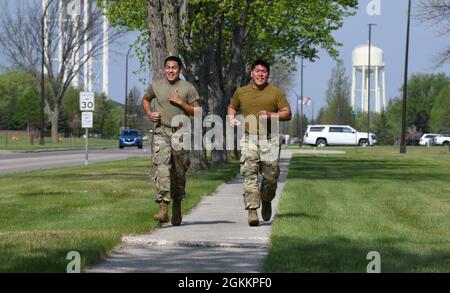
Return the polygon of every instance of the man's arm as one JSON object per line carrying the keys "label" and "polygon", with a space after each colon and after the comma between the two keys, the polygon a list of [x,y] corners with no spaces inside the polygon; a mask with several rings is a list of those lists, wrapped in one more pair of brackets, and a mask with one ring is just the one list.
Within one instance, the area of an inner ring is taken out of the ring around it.
{"label": "man's arm", "polygon": [[150,120],[151,121],[156,123],[160,121],[160,114],[156,112],[153,112],[151,108],[151,100],[154,98],[152,97],[146,93],[145,93],[142,99],[141,104],[147,116]]}
{"label": "man's arm", "polygon": [[236,117],[237,111],[230,105],[229,104],[227,114],[230,118],[230,125],[234,127],[238,126],[240,124],[238,120],[234,118]]}
{"label": "man's arm", "polygon": [[173,103],[179,105],[182,109],[187,115],[192,116],[194,115],[195,109],[196,107],[200,107],[200,105],[197,100],[191,103],[190,104],[182,100],[179,95],[177,89],[168,99]]}
{"label": "man's arm", "polygon": [[258,113],[257,115],[261,117],[265,117],[265,118],[269,119],[272,117],[278,116],[279,121],[288,121],[292,119],[292,115],[291,111],[290,106],[288,106],[278,110],[278,112],[269,112],[264,110],[259,112]]}

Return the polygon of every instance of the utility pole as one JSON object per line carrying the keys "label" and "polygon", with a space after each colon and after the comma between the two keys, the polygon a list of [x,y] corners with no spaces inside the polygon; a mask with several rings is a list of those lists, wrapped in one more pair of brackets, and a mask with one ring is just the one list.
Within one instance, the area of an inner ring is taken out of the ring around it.
{"label": "utility pole", "polygon": [[[299,135],[299,146],[301,147],[303,143],[303,123],[302,119],[303,113],[303,66],[303,56],[301,59],[301,84],[300,103],[300,117],[298,117],[298,123],[300,123],[300,131],[298,135]],[[298,106],[297,104],[297,108],[298,110]]]}
{"label": "utility pole", "polygon": [[41,106],[40,113],[41,122],[40,125],[40,139],[39,144],[44,146],[45,142],[44,138],[45,132],[44,131],[45,124],[44,120],[45,118],[44,114],[45,96],[45,83],[44,85],[45,79],[44,73],[45,67],[45,31],[46,13],[48,5],[47,1],[43,1],[42,4],[43,11],[41,27],[41,81],[40,85],[41,103],[40,108]]}
{"label": "utility pole", "polygon": [[124,122],[124,126],[125,130],[127,128],[128,104],[128,60],[130,52],[132,48],[131,45],[127,52],[126,57],[126,63],[125,82],[125,105]]}
{"label": "utility pole", "polygon": [[367,107],[368,111],[368,122],[367,141],[367,145],[370,146],[370,105],[371,85],[371,39],[371,32],[372,26],[376,25],[374,24],[369,24],[369,38],[368,57],[368,103]]}
{"label": "utility pole", "polygon": [[408,71],[408,65],[409,45],[410,23],[411,0],[408,0],[408,7],[407,26],[406,41],[404,75],[403,97],[402,112],[402,117],[401,136],[400,149],[400,153],[406,153],[406,142],[405,138],[406,134],[406,120],[407,98],[407,93]]}

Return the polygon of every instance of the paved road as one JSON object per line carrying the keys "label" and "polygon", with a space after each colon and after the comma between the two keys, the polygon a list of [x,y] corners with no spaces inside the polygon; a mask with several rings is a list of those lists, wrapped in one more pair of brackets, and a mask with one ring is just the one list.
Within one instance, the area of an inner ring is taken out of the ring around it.
{"label": "paved road", "polygon": [[[272,221],[263,222],[257,227],[249,227],[247,221],[247,213],[244,209],[242,196],[243,192],[243,178],[239,176],[230,182],[221,186],[212,196],[204,196],[199,204],[188,215],[184,215],[181,226],[174,226],[167,224],[149,234],[141,235],[130,235],[122,238],[122,243],[104,260],[85,270],[85,272],[126,272],[189,273],[222,273],[236,272],[241,273],[258,272],[267,253],[271,230]],[[280,168],[281,172],[276,196],[272,204],[274,212],[272,218],[273,219],[286,181],[289,162],[293,153],[306,153],[302,151],[283,150],[281,154]],[[324,154],[337,153],[318,149],[314,154]]]}
{"label": "paved road", "polygon": [[[85,161],[85,154],[84,150],[69,150],[65,151],[34,152],[30,153],[18,152],[0,151],[0,174],[9,173],[29,171],[41,169],[47,169],[57,167],[69,166],[84,165]],[[126,148],[122,150],[115,148],[111,148],[109,149],[91,149],[88,153],[88,164],[105,161],[120,160],[136,156],[149,156],[149,149]]]}

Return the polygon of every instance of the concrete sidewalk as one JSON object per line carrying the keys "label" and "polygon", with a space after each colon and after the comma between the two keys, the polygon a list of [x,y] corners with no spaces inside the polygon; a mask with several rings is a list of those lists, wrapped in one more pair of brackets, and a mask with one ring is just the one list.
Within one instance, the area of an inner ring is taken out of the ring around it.
{"label": "concrete sidewalk", "polygon": [[[244,209],[243,198],[243,178],[239,176],[230,182],[222,186],[211,196],[205,196],[198,205],[188,215],[184,215],[181,226],[173,226],[168,224],[150,234],[123,237],[122,242],[117,249],[104,260],[85,270],[85,272],[156,272],[191,273],[234,272],[240,273],[251,272],[258,272],[268,249],[272,220],[267,222],[262,221],[259,208],[260,226],[256,227],[249,227],[247,221],[247,213]],[[273,211],[272,218],[273,219],[285,184],[289,162],[293,153],[298,153],[302,151],[283,150],[281,154],[280,167],[281,172],[276,196],[272,204]]]}

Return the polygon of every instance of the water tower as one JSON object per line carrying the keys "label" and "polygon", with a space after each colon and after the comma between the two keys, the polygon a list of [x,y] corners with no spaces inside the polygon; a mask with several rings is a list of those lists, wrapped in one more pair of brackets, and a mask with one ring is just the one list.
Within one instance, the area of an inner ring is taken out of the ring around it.
{"label": "water tower", "polygon": [[[375,96],[375,108],[373,108],[371,102],[371,111],[375,110],[375,112],[380,113],[386,107],[385,92],[385,76],[383,50],[372,45],[370,52],[370,71],[369,68],[369,51],[369,45],[362,45],[354,48],[352,55],[352,80],[351,105],[353,109],[359,108],[364,112],[368,112],[368,91],[371,90],[371,98]],[[371,89],[368,89],[369,79],[369,73],[371,76]],[[357,76],[362,87],[357,89]],[[357,93],[361,104],[356,105],[356,99]]]}

